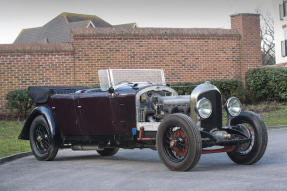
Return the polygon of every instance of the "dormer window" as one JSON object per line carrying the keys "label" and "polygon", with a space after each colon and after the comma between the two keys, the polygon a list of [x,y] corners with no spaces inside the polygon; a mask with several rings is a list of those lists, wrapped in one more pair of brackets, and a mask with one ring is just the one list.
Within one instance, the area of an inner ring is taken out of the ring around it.
{"label": "dormer window", "polygon": [[95,29],[95,26],[91,20],[87,26],[87,28],[91,29]]}

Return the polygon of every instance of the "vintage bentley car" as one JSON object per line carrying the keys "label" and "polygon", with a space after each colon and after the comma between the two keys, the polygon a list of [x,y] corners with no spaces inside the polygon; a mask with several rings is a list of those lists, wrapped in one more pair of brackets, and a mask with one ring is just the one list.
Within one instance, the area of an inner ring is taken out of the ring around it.
{"label": "vintage bentley car", "polygon": [[[253,164],[260,160],[264,153],[267,145],[267,132],[265,124],[258,114],[248,111],[241,111],[242,106],[238,98],[231,96],[223,106],[222,101],[222,97],[218,88],[208,82],[199,85],[192,91],[191,95],[178,95],[176,91],[167,85],[162,70],[150,69],[110,69],[106,70],[99,70],[99,79],[101,88],[90,89],[78,87],[29,87],[30,94],[37,106],[32,112],[26,121],[19,138],[29,140],[33,153],[38,160],[54,160],[59,148],[70,148],[74,150],[96,150],[101,156],[110,156],[116,154],[119,149],[148,148],[157,150],[160,158],[169,169],[179,171],[186,171],[194,167],[198,162],[202,154],[226,152],[232,161],[239,164]],[[227,114],[226,124],[223,126],[223,107]]]}

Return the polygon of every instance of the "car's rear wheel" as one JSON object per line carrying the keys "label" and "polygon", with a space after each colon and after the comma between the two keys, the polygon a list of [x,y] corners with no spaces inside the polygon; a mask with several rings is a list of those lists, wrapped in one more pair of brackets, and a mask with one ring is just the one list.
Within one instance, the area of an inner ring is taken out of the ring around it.
{"label": "car's rear wheel", "polygon": [[47,123],[45,118],[41,115],[35,118],[32,123],[30,129],[29,135],[31,148],[34,155],[38,160],[43,160],[47,161],[52,160],[56,157],[58,151],[58,147],[56,146],[55,142],[52,137],[49,126]]}
{"label": "car's rear wheel", "polygon": [[239,124],[244,126],[247,130],[251,139],[248,143],[238,144],[234,151],[230,152],[227,153],[231,160],[238,164],[241,164],[250,165],[255,163],[261,159],[266,149],[268,140],[267,129],[262,119],[256,114],[252,112],[242,112],[239,116],[234,118],[231,122],[231,125],[237,125]]}
{"label": "car's rear wheel", "polygon": [[102,150],[97,150],[98,153],[102,156],[112,156],[116,154],[118,152],[119,148],[117,147],[113,147],[115,148],[105,148]]}
{"label": "car's rear wheel", "polygon": [[160,158],[169,169],[176,171],[187,171],[194,167],[198,162],[201,155],[202,145],[200,133],[196,126],[190,117],[186,115],[177,113],[167,116],[160,125],[157,134],[156,142],[158,151]]}

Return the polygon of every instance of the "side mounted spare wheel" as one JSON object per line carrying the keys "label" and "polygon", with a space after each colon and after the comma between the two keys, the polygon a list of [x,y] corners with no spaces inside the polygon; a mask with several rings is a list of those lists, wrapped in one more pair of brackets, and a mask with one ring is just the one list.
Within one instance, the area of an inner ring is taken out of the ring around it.
{"label": "side mounted spare wheel", "polygon": [[58,147],[55,142],[55,141],[52,136],[49,126],[44,116],[40,115],[35,118],[31,124],[31,125],[29,133],[30,145],[33,153],[35,157],[39,160],[43,160],[47,161],[52,160],[56,157],[58,151]]}
{"label": "side mounted spare wheel", "polygon": [[170,170],[179,171],[187,171],[194,167],[198,162],[200,158],[201,154],[202,146],[201,137],[200,133],[195,124],[189,116],[179,113],[168,115],[160,125],[157,133],[156,142],[157,147],[160,158],[164,163]]}

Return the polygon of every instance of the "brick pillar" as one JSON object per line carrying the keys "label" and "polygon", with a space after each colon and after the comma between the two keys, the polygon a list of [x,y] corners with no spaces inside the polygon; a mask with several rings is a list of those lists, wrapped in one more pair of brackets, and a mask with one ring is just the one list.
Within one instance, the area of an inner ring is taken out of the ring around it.
{"label": "brick pillar", "polygon": [[245,81],[245,76],[248,70],[254,68],[262,66],[261,44],[260,31],[260,16],[261,15],[257,14],[241,13],[243,14],[239,14],[231,15],[231,29],[237,29],[240,34],[241,34],[241,76],[243,81]]}

